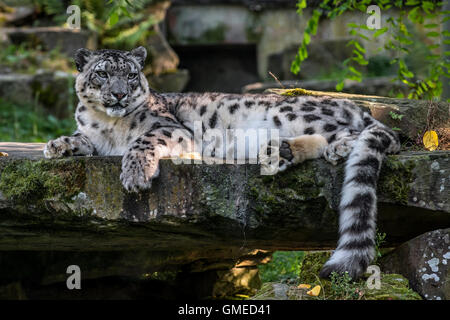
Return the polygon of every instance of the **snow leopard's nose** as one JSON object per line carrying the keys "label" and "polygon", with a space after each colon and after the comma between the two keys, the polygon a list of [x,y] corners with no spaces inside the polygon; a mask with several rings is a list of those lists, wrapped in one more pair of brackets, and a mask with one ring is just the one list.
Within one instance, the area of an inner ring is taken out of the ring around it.
{"label": "snow leopard's nose", "polygon": [[126,93],[120,92],[111,92],[114,97],[119,101],[123,99],[126,95]]}

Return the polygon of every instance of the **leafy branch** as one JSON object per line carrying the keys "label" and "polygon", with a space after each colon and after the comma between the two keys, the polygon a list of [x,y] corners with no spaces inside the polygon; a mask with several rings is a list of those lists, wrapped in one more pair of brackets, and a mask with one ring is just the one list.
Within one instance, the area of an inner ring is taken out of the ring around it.
{"label": "leafy branch", "polygon": [[[392,53],[391,65],[397,65],[397,75],[391,81],[399,81],[407,85],[409,89],[408,99],[428,99],[439,98],[442,93],[442,79],[450,77],[449,51],[439,53],[442,47],[449,44],[450,31],[440,29],[440,25],[449,20],[449,12],[441,10],[443,1],[393,0],[379,0],[375,1],[367,0],[358,1],[350,0],[324,0],[319,4],[319,8],[313,10],[312,15],[303,34],[303,39],[296,56],[291,65],[291,73],[298,74],[301,70],[301,63],[308,58],[308,47],[312,38],[317,32],[321,18],[334,19],[349,11],[360,11],[366,14],[368,7],[374,2],[382,10],[394,9],[398,10],[398,14],[387,19],[387,26],[379,29],[372,29],[364,24],[348,23],[349,34],[353,38],[346,44],[353,47],[352,56],[343,61],[344,73],[336,87],[336,91],[342,91],[345,79],[361,81],[363,77],[362,67],[368,65],[367,54],[362,44],[362,40],[373,41],[382,35],[386,37],[384,49]],[[409,30],[420,25],[426,32],[426,46],[430,53],[424,62],[426,71],[424,75],[415,74],[408,66],[405,59],[414,52],[414,34]],[[297,4],[297,13],[302,16],[307,6],[307,0],[299,0]],[[397,97],[404,97],[400,92]],[[440,24],[435,22],[440,19]],[[442,44],[439,39],[443,39]]]}

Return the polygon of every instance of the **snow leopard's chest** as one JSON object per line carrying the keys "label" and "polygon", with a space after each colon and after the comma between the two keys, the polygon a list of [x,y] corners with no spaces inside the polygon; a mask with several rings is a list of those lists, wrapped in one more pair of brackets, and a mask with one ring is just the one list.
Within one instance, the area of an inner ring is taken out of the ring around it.
{"label": "snow leopard's chest", "polygon": [[92,143],[98,155],[122,155],[128,150],[131,143],[146,133],[162,126],[172,126],[177,124],[170,114],[163,113],[159,113],[145,106],[136,110],[126,117],[120,118],[113,118],[91,109],[85,108],[81,104],[77,109],[75,116],[78,127],[78,131],[87,136]]}

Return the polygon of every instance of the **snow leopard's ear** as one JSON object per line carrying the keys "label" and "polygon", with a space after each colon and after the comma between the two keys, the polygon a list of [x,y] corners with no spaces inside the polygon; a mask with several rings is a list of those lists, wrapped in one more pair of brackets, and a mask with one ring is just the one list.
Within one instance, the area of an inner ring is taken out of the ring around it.
{"label": "snow leopard's ear", "polygon": [[142,69],[144,67],[145,61],[147,55],[147,51],[144,46],[140,46],[130,51],[130,53],[137,61]]}
{"label": "snow leopard's ear", "polygon": [[90,50],[83,48],[79,49],[78,49],[75,54],[75,61],[77,69],[80,72],[82,72],[84,66],[89,60],[93,53]]}

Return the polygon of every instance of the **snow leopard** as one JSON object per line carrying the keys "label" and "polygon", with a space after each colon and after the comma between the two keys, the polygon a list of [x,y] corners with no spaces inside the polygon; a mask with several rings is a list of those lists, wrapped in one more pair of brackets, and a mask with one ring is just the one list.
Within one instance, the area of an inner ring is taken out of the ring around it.
{"label": "snow leopard", "polygon": [[[47,143],[43,151],[46,158],[88,155],[122,155],[122,163],[120,179],[125,189],[132,193],[150,188],[159,171],[160,158],[179,156],[195,147],[195,131],[200,128],[203,137],[210,142],[201,156],[215,158],[224,156],[231,151],[216,141],[212,143],[205,135],[212,130],[223,132],[240,129],[263,129],[278,130],[279,136],[277,152],[279,157],[278,166],[281,171],[308,159],[324,158],[334,165],[342,159],[345,163],[345,172],[339,208],[339,238],[336,249],[321,270],[320,277],[328,277],[333,272],[342,273],[347,272],[354,280],[362,275],[374,256],[377,205],[376,186],[382,162],[386,154],[399,152],[400,144],[396,133],[349,100],[320,96],[285,96],[274,94],[190,93],[160,93],[150,88],[143,71],[147,53],[145,48],[139,47],[130,51],[105,49],[93,51],[80,48],[75,55],[75,62],[79,73],[76,79],[75,88],[79,101],[75,114],[77,129],[73,135],[60,137]],[[258,141],[256,147],[266,155],[273,151],[270,139],[263,144]],[[249,156],[246,151],[241,157]]]}

